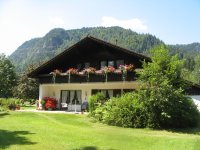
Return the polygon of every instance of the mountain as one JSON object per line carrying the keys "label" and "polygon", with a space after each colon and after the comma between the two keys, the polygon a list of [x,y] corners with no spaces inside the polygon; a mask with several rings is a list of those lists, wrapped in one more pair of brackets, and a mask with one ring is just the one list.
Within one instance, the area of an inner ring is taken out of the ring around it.
{"label": "mountain", "polygon": [[[50,59],[59,53],[63,51],[72,45],[88,35],[95,36],[93,37],[99,38],[106,41],[137,52],[147,54],[148,50],[155,46],[161,44],[165,44],[161,40],[150,34],[139,34],[129,29],[124,29],[120,27],[92,27],[88,28],[76,29],[70,30],[66,30],[58,28],[52,30],[43,37],[39,38],[35,38],[25,42],[14,52],[8,57],[15,65],[17,72],[22,72],[30,65],[36,64],[40,64]],[[190,70],[194,70],[194,58],[200,51],[200,43],[193,43],[191,44],[184,44],[168,45],[170,50],[171,54],[175,54],[178,53],[180,58],[186,59],[185,67]]]}
{"label": "mountain", "polygon": [[144,53],[151,48],[156,45],[163,43],[161,40],[150,34],[139,34],[129,29],[124,29],[120,27],[107,27],[109,28],[101,27],[92,27],[88,28],[76,29],[70,30],[66,30],[58,28],[52,30],[43,37],[39,38],[35,38],[25,42],[14,52],[8,57],[15,65],[17,73],[23,71],[31,64],[35,64],[44,62],[50,59],[56,55],[88,35],[90,35],[112,43],[116,44],[125,48],[135,51],[139,53]]}
{"label": "mountain", "polygon": [[195,55],[200,52],[200,43],[192,43],[190,44],[183,44],[169,45],[170,49],[176,53],[178,53],[176,52],[180,53],[186,57],[188,56],[191,57],[197,56]]}

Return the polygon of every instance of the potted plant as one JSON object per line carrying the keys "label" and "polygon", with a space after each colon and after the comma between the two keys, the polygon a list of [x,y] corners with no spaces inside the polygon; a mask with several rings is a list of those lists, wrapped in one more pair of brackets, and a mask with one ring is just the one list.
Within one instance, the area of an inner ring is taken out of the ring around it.
{"label": "potted plant", "polygon": [[121,70],[122,74],[122,80],[125,81],[127,77],[127,72],[134,72],[134,65],[132,64],[128,64],[130,65],[120,65],[119,68]]}
{"label": "potted plant", "polygon": [[108,73],[114,73],[115,72],[115,68],[112,66],[106,66],[102,68],[102,71],[105,76],[105,82],[109,81],[108,80]]}
{"label": "potted plant", "polygon": [[9,110],[15,110],[16,109],[16,105],[14,103],[10,103],[8,106]]}
{"label": "potted plant", "polygon": [[78,75],[78,69],[74,68],[69,68],[66,73],[68,76],[68,83],[72,82],[71,81],[71,75]]}
{"label": "potted plant", "polygon": [[62,71],[63,70],[55,69],[56,70],[52,70],[54,71],[49,74],[53,75],[52,78],[54,84],[56,81],[56,77],[57,75],[61,75]]}
{"label": "potted plant", "polygon": [[90,74],[95,74],[96,69],[93,67],[87,67],[89,68],[85,68],[83,71],[83,75],[84,73],[87,77],[87,82],[89,82]]}

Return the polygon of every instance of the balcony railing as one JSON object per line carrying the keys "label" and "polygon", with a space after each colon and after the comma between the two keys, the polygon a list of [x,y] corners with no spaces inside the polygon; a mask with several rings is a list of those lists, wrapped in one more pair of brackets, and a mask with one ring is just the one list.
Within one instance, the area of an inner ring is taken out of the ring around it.
{"label": "balcony railing", "polygon": [[108,82],[125,81],[135,81],[138,77],[138,75],[134,72],[128,72],[126,75],[122,74],[108,73],[107,76],[105,75],[90,74],[89,76],[85,75],[70,75],[70,78],[69,75],[62,76],[58,75],[55,77],[51,75],[43,75],[39,77],[40,84],[41,83],[45,84],[50,83],[48,84],[57,83],[82,83],[103,82]]}

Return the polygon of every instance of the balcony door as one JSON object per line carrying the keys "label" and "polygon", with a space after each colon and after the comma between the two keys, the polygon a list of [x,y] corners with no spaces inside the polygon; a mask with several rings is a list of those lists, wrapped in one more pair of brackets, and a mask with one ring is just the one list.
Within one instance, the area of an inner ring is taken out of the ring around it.
{"label": "balcony door", "polygon": [[62,90],[61,93],[61,104],[64,103],[68,104],[69,106],[69,104],[73,105],[74,104],[81,105],[82,102],[81,97],[81,90]]}

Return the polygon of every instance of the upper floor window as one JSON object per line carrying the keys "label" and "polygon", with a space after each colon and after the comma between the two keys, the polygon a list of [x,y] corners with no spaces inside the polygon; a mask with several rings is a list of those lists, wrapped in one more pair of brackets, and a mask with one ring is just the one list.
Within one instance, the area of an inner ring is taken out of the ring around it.
{"label": "upper floor window", "polygon": [[121,65],[124,65],[124,60],[117,60],[116,62],[117,68]]}
{"label": "upper floor window", "polygon": [[107,61],[101,61],[100,64],[101,69],[102,68],[106,66],[107,66]]}
{"label": "upper floor window", "polygon": [[78,64],[77,67],[77,68],[79,72],[82,68],[82,64]]}
{"label": "upper floor window", "polygon": [[85,69],[86,68],[90,67],[90,63],[88,62],[87,61],[84,65]]}
{"label": "upper floor window", "polygon": [[115,63],[114,65],[114,61],[108,61],[108,66],[110,66],[114,67]]}

